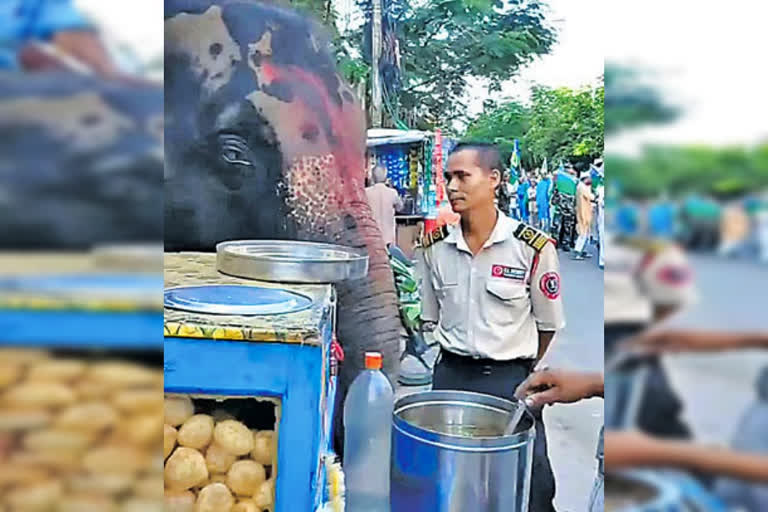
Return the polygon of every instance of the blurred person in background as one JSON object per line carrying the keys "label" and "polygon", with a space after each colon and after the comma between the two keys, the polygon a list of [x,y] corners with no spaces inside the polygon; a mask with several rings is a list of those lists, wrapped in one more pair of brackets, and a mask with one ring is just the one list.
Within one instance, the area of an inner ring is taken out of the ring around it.
{"label": "blurred person in background", "polygon": [[761,199],[755,215],[757,236],[759,248],[759,258],[762,263],[768,264],[768,194]]}
{"label": "blurred person in background", "polygon": [[505,184],[506,189],[507,188],[510,199],[510,207],[509,216],[516,220],[520,220],[520,214],[519,203],[517,193],[519,186],[518,180],[512,180],[510,176],[510,180]]}
{"label": "blurred person in background", "polygon": [[740,201],[735,201],[723,209],[721,220],[721,224],[720,245],[718,251],[721,256],[731,257],[740,255],[746,248],[746,244],[748,240],[750,228],[750,223],[747,214]]}
{"label": "blurred person in background", "polygon": [[13,70],[29,72],[62,69],[87,73],[92,72],[105,77],[116,78],[125,78],[110,57],[96,30],[77,9],[72,0],[3,0],[0,4],[0,70]]}
{"label": "blurred person in background", "polygon": [[536,198],[536,205],[538,218],[537,227],[542,230],[548,233],[550,230],[550,205],[552,185],[552,181],[551,176],[547,173],[541,177],[536,186],[535,196]]}
{"label": "blurred person in background", "polygon": [[675,227],[676,223],[675,218],[675,206],[669,199],[665,192],[659,199],[651,205],[648,211],[648,224],[651,236],[659,239],[672,240],[675,238],[676,231]]}
{"label": "blurred person in background", "polygon": [[621,235],[630,236],[636,235],[639,231],[639,205],[633,201],[624,200],[619,205],[616,214],[616,228]]}
{"label": "blurred person in background", "polygon": [[382,234],[383,239],[387,247],[396,244],[396,228],[395,213],[403,207],[403,202],[398,193],[395,189],[390,187],[387,182],[387,170],[382,166],[376,166],[373,171],[373,185],[365,189],[366,196],[374,218]]}
{"label": "blurred person in background", "polygon": [[588,173],[581,177],[577,187],[576,198],[576,212],[577,222],[576,227],[578,236],[575,247],[574,259],[578,260],[582,260],[590,256],[585,249],[585,247],[591,231],[593,219],[593,212],[595,197],[592,193],[591,188],[592,180]]}
{"label": "blurred person in background", "polygon": [[506,214],[509,214],[510,208],[511,199],[508,185],[510,177],[509,170],[504,170],[502,176],[502,182],[498,189],[497,193],[498,203],[498,208]]}
{"label": "blurred person in background", "polygon": [[524,169],[521,169],[521,174],[518,180],[517,189],[517,194],[518,206],[520,214],[519,220],[525,223],[529,223],[528,196],[528,192],[529,184],[526,178]]}
{"label": "blurred person in background", "polygon": [[529,180],[529,185],[527,193],[528,197],[528,205],[529,219],[531,224],[538,227],[538,219],[537,196],[536,196],[538,181],[535,173]]}
{"label": "blurred person in background", "polygon": [[606,241],[605,232],[605,187],[603,181],[598,185],[596,197],[597,209],[597,220],[598,242],[599,253],[598,258],[598,264],[601,269],[604,269],[605,246]]}

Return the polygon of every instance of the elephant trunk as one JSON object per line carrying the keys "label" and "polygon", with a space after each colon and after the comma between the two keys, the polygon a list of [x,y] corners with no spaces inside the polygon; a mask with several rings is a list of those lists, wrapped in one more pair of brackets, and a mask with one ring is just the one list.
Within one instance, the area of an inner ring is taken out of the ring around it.
{"label": "elephant trunk", "polygon": [[369,271],[366,277],[358,280],[344,282],[337,285],[338,309],[337,336],[345,352],[345,361],[341,364],[337,390],[334,424],[335,436],[334,450],[343,459],[343,441],[344,437],[343,418],[343,408],[348,388],[354,379],[364,367],[364,353],[369,350],[382,352],[384,369],[394,388],[399,373],[400,359],[400,324],[394,280],[382,236],[365,199],[352,203],[345,216],[343,233],[339,243],[349,246],[366,249],[369,256]]}
{"label": "elephant trunk", "polygon": [[385,246],[379,229],[365,200],[353,202],[344,219],[344,233],[340,242],[344,245],[366,249],[369,256],[369,273],[362,279],[341,283],[337,286],[338,300],[338,316],[337,335],[345,350],[345,359],[340,376],[343,385],[348,385],[364,366],[364,353],[369,350],[382,351],[385,372],[394,385],[399,373],[400,339],[401,322],[399,317],[394,279]]}

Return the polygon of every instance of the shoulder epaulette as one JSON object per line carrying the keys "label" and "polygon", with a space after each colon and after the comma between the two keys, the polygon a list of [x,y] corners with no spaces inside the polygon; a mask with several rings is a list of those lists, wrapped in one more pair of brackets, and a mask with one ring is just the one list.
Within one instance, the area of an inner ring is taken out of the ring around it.
{"label": "shoulder epaulette", "polygon": [[670,245],[668,243],[661,240],[649,238],[627,236],[623,236],[617,240],[618,243],[627,247],[647,252],[657,253]]}
{"label": "shoulder epaulette", "polygon": [[514,237],[524,242],[538,252],[542,250],[551,239],[547,234],[529,225],[521,223],[514,232]]}
{"label": "shoulder epaulette", "polygon": [[419,243],[420,247],[425,248],[429,247],[433,245],[439,241],[447,237],[449,233],[448,227],[444,225],[437,229],[433,231],[422,236]]}

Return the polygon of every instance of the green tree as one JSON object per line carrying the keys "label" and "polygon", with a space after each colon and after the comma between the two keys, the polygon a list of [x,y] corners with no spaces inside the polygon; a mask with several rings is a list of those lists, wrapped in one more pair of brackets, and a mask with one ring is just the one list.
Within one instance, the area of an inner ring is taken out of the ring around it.
{"label": "green tree", "polygon": [[717,148],[704,146],[648,147],[639,158],[628,158],[612,155],[610,159],[610,177],[621,182],[622,193],[629,197],[638,198],[653,198],[665,190],[675,197],[694,192],[725,198],[735,197],[768,187],[768,145],[763,145],[753,149],[738,147]]}
{"label": "green tree", "polygon": [[465,138],[492,142],[498,145],[507,160],[513,149],[515,139],[523,141],[530,126],[530,109],[521,103],[516,101],[505,102],[499,105],[492,101],[486,101],[483,113],[474,120],[466,130]]}
{"label": "green tree", "polygon": [[605,85],[608,91],[608,95],[605,99],[605,130],[610,135],[629,128],[651,123],[664,123],[676,119],[680,114],[679,109],[663,102],[658,91],[649,86],[642,84],[640,71],[608,63],[605,68]]}
{"label": "green tree", "polygon": [[524,165],[528,167],[540,165],[546,157],[551,164],[563,159],[576,163],[587,163],[603,153],[603,138],[604,124],[603,109],[604,87],[587,87],[577,90],[566,88],[554,89],[540,86],[533,89],[531,105],[524,105],[516,101],[506,101],[499,106],[487,101],[482,114],[469,125],[465,137],[497,143],[505,153],[510,152],[514,139],[520,140]]}
{"label": "green tree", "polygon": [[551,160],[565,160],[588,161],[602,154],[604,147],[604,113],[603,108],[604,90],[602,86],[595,88],[587,87],[577,90],[566,88],[552,88],[537,86],[532,90],[532,99],[530,127],[525,136],[526,147],[535,161],[542,161],[545,157]]}
{"label": "green tree", "polygon": [[367,82],[371,67],[359,56],[357,49],[361,43],[348,35],[340,33],[337,26],[338,14],[334,8],[332,0],[278,0],[279,4],[295,9],[324,26],[329,37],[336,60],[341,74],[350,84],[354,86],[362,82]]}
{"label": "green tree", "polygon": [[548,53],[556,40],[556,30],[548,24],[545,14],[545,3],[538,1],[520,0],[428,0],[423,4],[406,8],[400,21],[400,41],[403,65],[403,85],[396,100],[398,106],[418,128],[430,129],[436,126],[450,126],[455,120],[466,119],[466,98],[469,77],[481,78],[492,92],[500,90],[502,82],[515,76],[518,70],[540,56]]}

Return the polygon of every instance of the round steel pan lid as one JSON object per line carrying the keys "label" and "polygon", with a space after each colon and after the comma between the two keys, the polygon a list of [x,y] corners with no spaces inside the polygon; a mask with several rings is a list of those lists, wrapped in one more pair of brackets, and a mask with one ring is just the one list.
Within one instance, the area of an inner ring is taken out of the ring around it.
{"label": "round steel pan lid", "polygon": [[164,306],[171,309],[197,313],[248,316],[285,314],[298,312],[309,308],[312,304],[312,300],[308,297],[288,290],[239,285],[203,285],[170,288],[164,291]]}
{"label": "round steel pan lid", "polygon": [[290,283],[333,283],[365,277],[368,271],[368,255],[362,250],[338,245],[312,242],[263,240],[226,241],[217,245],[217,270],[221,273],[241,278]]}

